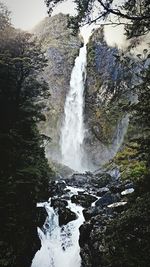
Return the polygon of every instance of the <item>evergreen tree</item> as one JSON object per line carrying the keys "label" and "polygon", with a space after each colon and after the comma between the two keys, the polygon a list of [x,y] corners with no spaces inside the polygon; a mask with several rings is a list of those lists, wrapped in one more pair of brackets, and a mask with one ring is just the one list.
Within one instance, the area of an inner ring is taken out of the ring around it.
{"label": "evergreen tree", "polygon": [[36,205],[37,201],[46,200],[48,197],[48,185],[51,175],[51,171],[45,157],[43,136],[40,135],[37,128],[37,123],[45,118],[42,114],[42,106],[38,101],[48,96],[48,88],[46,84],[39,75],[45,66],[46,61],[39,45],[30,34],[16,30],[11,25],[9,19],[9,13],[6,7],[0,4],[1,25],[0,30],[1,35],[0,44],[0,120],[1,124],[0,131],[0,191],[0,206],[1,222],[0,227],[1,231],[0,250],[0,266],[17,267],[30,266],[33,257],[36,251],[40,246],[36,231]]}

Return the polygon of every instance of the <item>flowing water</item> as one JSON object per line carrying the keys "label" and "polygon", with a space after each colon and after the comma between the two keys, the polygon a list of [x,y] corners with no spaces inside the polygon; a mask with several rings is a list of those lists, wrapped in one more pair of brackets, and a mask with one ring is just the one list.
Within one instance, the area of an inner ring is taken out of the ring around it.
{"label": "flowing water", "polygon": [[[35,255],[31,267],[81,267],[81,263],[79,242],[79,227],[83,224],[84,220],[82,210],[84,209],[68,200],[68,208],[77,215],[77,219],[59,227],[59,217],[56,209],[53,209],[50,202],[41,203],[37,204],[37,207],[42,207],[46,209],[48,215],[46,220],[42,229],[38,228],[38,234],[41,241],[41,248]],[[74,170],[81,172],[88,168],[85,167],[85,163],[83,159],[87,158],[83,149],[84,136],[85,132],[84,127],[84,119],[83,115],[84,111],[84,88],[86,77],[86,63],[87,50],[85,44],[80,50],[79,56],[76,58],[74,67],[72,71],[70,83],[70,89],[66,98],[64,110],[64,122],[62,127],[60,143],[62,158],[62,163]],[[126,129],[126,125],[128,122],[128,117],[125,117],[118,126],[116,134],[117,140],[115,137],[111,151],[113,154],[116,147],[117,150],[123,137],[122,130]],[[79,193],[79,189],[67,186],[66,188],[70,193],[70,197]],[[95,202],[91,205],[94,206]]]}
{"label": "flowing water", "polygon": [[84,86],[86,78],[86,66],[87,62],[86,57],[87,53],[86,44],[80,50],[79,56],[76,58],[74,67],[72,71],[70,83],[70,89],[66,98],[64,110],[64,121],[63,126],[61,132],[61,138],[60,142],[62,159],[62,163],[67,166],[76,171],[84,171],[83,163],[84,153],[83,149],[84,133],[84,120],[83,116],[84,106]]}
{"label": "flowing water", "polygon": [[[34,258],[32,263],[32,267],[81,267],[80,249],[78,241],[79,239],[79,226],[83,223],[84,219],[82,212],[83,208],[82,207],[72,203],[68,199],[68,207],[71,211],[75,212],[78,218],[75,220],[68,223],[67,225],[59,226],[58,217],[57,211],[52,208],[49,203],[40,203],[36,206],[45,208],[47,212],[48,216],[42,229],[38,228],[38,234],[41,241],[41,248],[36,254]],[[77,190],[69,186],[70,195],[77,194]]]}
{"label": "flowing water", "polygon": [[[82,212],[83,208],[82,207],[72,203],[68,199],[68,208],[77,215],[77,219],[68,223],[67,225],[59,226],[59,218],[56,210],[51,207],[49,202],[41,203],[38,204],[37,207],[42,207],[46,209],[48,216],[42,229],[38,228],[38,234],[41,241],[41,248],[36,254],[34,258],[32,263],[32,267],[80,267],[81,263],[79,242],[79,227],[83,224],[84,218]],[[74,67],[72,71],[70,82],[70,89],[66,98],[64,110],[64,121],[61,133],[61,138],[60,142],[62,158],[62,163],[67,166],[77,171],[84,171],[83,162],[84,153],[83,149],[84,133],[84,121],[83,117],[84,105],[84,86],[86,78],[86,57],[87,53],[86,44],[80,49],[79,56],[76,58]],[[74,194],[78,194],[79,189],[69,187],[66,189],[70,190],[70,196]]]}

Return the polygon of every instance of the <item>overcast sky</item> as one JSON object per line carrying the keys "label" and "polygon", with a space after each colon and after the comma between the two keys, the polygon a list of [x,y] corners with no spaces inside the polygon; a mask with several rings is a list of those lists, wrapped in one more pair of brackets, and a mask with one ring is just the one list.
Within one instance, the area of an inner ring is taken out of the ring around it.
{"label": "overcast sky", "polygon": [[[4,2],[12,13],[11,15],[12,19],[12,23],[13,23],[15,27],[20,28],[26,30],[28,30],[35,26],[36,24],[46,16],[47,16],[47,10],[44,0],[2,0],[2,2]],[[55,13],[61,12],[66,13],[70,12],[73,13],[74,8],[73,3],[70,2],[72,1],[66,1],[66,3],[60,4],[62,5],[58,8],[56,8]]]}

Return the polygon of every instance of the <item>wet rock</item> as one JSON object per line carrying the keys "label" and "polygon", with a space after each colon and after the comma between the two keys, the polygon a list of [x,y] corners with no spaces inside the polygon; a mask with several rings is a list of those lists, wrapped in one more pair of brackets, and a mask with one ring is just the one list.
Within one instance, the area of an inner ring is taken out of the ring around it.
{"label": "wet rock", "polygon": [[55,209],[57,210],[59,217],[59,224],[60,226],[65,225],[71,221],[77,219],[77,215],[68,208],[67,209],[68,202],[64,198],[62,199],[55,197],[51,199],[51,206]]}
{"label": "wet rock", "polygon": [[92,229],[92,224],[88,222],[84,223],[84,224],[80,226],[79,230],[80,232],[80,236],[79,243],[81,247],[88,242],[88,239]]}
{"label": "wet rock", "polygon": [[108,189],[110,188],[104,187],[103,187],[99,189],[97,193],[97,196],[101,197],[110,190]]}
{"label": "wet rock", "polygon": [[77,219],[77,215],[69,209],[65,207],[63,208],[59,208],[58,210],[59,220],[59,224],[60,226],[65,225],[71,221],[75,220]]}
{"label": "wet rock", "polygon": [[70,177],[72,178],[66,179],[67,184],[79,187],[84,187],[85,184],[86,186],[89,182],[89,180],[86,174],[81,174],[75,173]]}
{"label": "wet rock", "polygon": [[84,223],[80,228],[80,234],[79,243],[81,248],[80,253],[82,260],[82,266],[87,267],[88,266],[94,267],[98,267],[103,266],[102,263],[102,254],[107,251],[107,247],[105,245],[103,239],[104,234],[105,236],[106,229],[106,225],[108,220],[108,216],[106,215],[100,216],[102,215],[99,215],[94,217],[89,221]]}
{"label": "wet rock", "polygon": [[57,181],[52,181],[49,185],[49,191],[50,197],[56,196],[56,195],[60,196],[64,194],[65,194],[66,183],[63,181],[55,182]]}
{"label": "wet rock", "polygon": [[108,208],[110,208],[114,211],[119,212],[123,212],[121,211],[125,210],[126,206],[127,206],[127,202],[123,201],[125,202],[118,202],[108,205]]}
{"label": "wet rock", "polygon": [[38,207],[37,211],[36,215],[37,213],[37,217],[36,222],[37,226],[41,228],[43,225],[45,221],[47,216],[47,212],[46,212],[45,208],[41,207]]}
{"label": "wet rock", "polygon": [[[71,178],[65,180],[67,184],[68,184],[71,186],[75,186],[81,188],[83,188],[90,193],[99,195],[103,194],[103,188],[101,191],[101,188],[105,187],[111,183],[113,183],[115,180],[110,174],[106,173],[99,172],[95,174],[94,174],[90,172],[87,172],[83,174],[73,174],[71,177]],[[97,194],[98,190],[101,193]],[[108,191],[107,189],[106,191]]]}
{"label": "wet rock", "polygon": [[67,195],[63,195],[63,200],[70,200],[71,198],[69,194],[65,194]]}
{"label": "wet rock", "polygon": [[132,194],[134,192],[134,188],[131,188],[127,189],[122,192],[121,193],[122,196],[129,195],[127,194]]}
{"label": "wet rock", "polygon": [[114,183],[109,185],[109,189],[112,193],[116,194],[117,193],[121,193],[123,190],[123,185],[120,183]]}
{"label": "wet rock", "polygon": [[90,219],[94,216],[98,215],[100,211],[99,210],[97,207],[91,207],[87,209],[85,209],[83,210],[83,214],[86,221]]}
{"label": "wet rock", "polygon": [[120,195],[118,194],[113,194],[109,192],[108,192],[98,200],[96,201],[95,205],[98,206],[103,207],[119,201],[120,199]]}
{"label": "wet rock", "polygon": [[110,174],[106,173],[100,173],[95,175],[97,185],[99,186],[97,187],[106,187],[112,180],[113,182],[113,178]]}
{"label": "wet rock", "polygon": [[134,188],[134,186],[133,182],[129,181],[125,184],[124,188],[125,186],[125,190],[126,189]]}
{"label": "wet rock", "polygon": [[87,267],[92,267],[91,258],[91,250],[90,248],[86,243],[83,248],[80,248],[80,253],[82,260],[82,262],[81,267],[85,267],[89,266]]}
{"label": "wet rock", "polygon": [[75,203],[80,205],[84,207],[88,207],[92,205],[91,204],[95,201],[96,201],[97,198],[94,196],[87,194],[82,194],[80,195],[73,195],[71,198],[72,203]]}
{"label": "wet rock", "polygon": [[53,198],[51,200],[51,205],[54,209],[59,208],[65,208],[68,204],[68,203],[65,199]]}

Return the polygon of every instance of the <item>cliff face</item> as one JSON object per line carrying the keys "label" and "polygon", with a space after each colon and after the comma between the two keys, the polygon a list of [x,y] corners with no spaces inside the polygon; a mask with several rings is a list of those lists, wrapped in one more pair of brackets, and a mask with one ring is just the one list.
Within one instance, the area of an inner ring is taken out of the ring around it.
{"label": "cliff face", "polygon": [[41,132],[51,137],[52,141],[47,148],[47,154],[50,154],[50,157],[57,159],[59,156],[59,139],[64,110],[64,106],[66,94],[68,92],[71,73],[74,63],[75,58],[78,54],[79,49],[81,45],[81,42],[78,36],[74,36],[72,30],[68,28],[68,16],[63,14],[59,14],[55,16],[50,18],[45,18],[34,30],[35,34],[41,42],[43,49],[46,53],[48,61],[48,65],[45,69],[42,75],[48,84],[50,96],[47,100],[46,104],[46,108],[44,111],[46,117],[46,121],[39,125]]}
{"label": "cliff face", "polygon": [[114,88],[120,85],[122,79],[122,75],[123,71],[116,59],[115,55],[119,53],[117,48],[109,47],[104,40],[103,29],[99,28],[92,35],[88,44],[88,54],[87,77],[87,81],[85,93],[85,123],[87,131],[85,142],[85,148],[89,156],[90,154],[90,161],[97,165],[103,164],[113,157],[119,148],[123,140],[128,124],[128,114],[123,114],[120,108],[120,105],[128,103],[129,97],[130,96],[121,94],[119,97],[116,97]]}
{"label": "cliff face", "polygon": [[[118,54],[118,49],[109,47],[104,40],[103,31],[101,28],[93,33],[88,44],[87,73],[87,79],[85,91],[85,126],[86,130],[85,145],[85,149],[89,163],[93,163],[90,165],[99,166],[113,157],[118,150],[123,140],[128,124],[128,116],[120,111],[119,104],[128,102],[128,97],[121,95],[119,101],[114,96],[114,87],[118,85],[121,81],[122,75],[122,70],[113,54]],[[46,135],[51,137],[52,141],[47,147],[47,154],[49,158],[60,161],[59,141],[62,122],[63,118],[65,98],[68,91],[71,73],[75,59],[78,54],[81,43],[79,36],[74,36],[72,30],[67,27],[68,15],[59,14],[51,18],[47,18],[40,23],[33,31],[41,42],[43,49],[46,53],[48,61],[48,65],[45,69],[42,75],[49,85],[49,89],[50,95],[46,102],[46,108],[44,111],[46,117],[46,121],[40,124],[40,131]]]}

